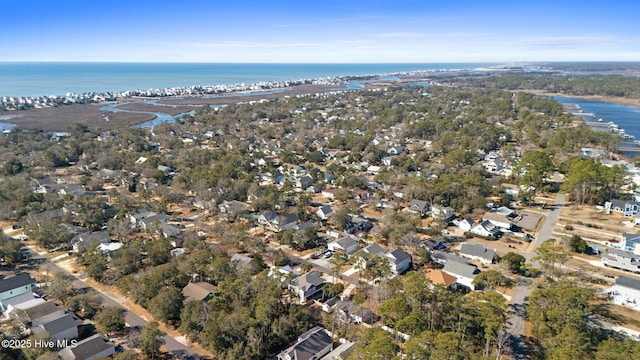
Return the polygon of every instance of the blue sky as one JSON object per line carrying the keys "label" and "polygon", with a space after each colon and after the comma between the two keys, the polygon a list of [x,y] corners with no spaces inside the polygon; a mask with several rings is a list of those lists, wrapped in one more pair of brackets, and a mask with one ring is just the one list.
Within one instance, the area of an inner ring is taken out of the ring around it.
{"label": "blue sky", "polygon": [[640,6],[638,1],[538,1],[516,0],[506,1],[372,0],[222,1],[174,0],[46,1],[0,0],[0,32],[3,38],[0,47],[0,61],[111,61],[156,62],[240,62],[387,63],[566,61],[640,61]]}

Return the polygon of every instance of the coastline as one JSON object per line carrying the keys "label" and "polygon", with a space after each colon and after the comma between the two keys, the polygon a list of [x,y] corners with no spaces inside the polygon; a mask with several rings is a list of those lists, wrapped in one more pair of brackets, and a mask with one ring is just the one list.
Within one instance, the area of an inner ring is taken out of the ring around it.
{"label": "coastline", "polygon": [[546,92],[541,90],[529,89],[525,89],[523,90],[516,90],[516,92],[526,92],[538,95],[545,96],[562,96],[575,98],[589,100],[599,101],[609,103],[615,103],[640,107],[640,98],[617,97],[613,96],[589,95],[577,95],[562,93],[554,93]]}
{"label": "coastline", "polygon": [[[346,91],[354,91],[345,84],[341,85],[327,84],[303,84],[276,89],[278,91],[260,90],[231,92],[212,95],[198,95],[166,97],[151,97],[139,96],[113,101],[106,101],[84,104],[72,104],[22,110],[6,110],[0,113],[5,113],[8,118],[0,121],[0,123],[15,124],[14,130],[62,131],[67,131],[77,124],[86,125],[89,129],[99,131],[112,130],[124,127],[141,125],[154,120],[158,117],[150,112],[164,113],[171,116],[192,111],[204,105],[218,105],[298,96],[310,94]],[[104,105],[113,105],[127,112],[116,112],[101,110]],[[366,84],[362,90],[379,89],[379,84]],[[109,121],[105,121],[104,115],[108,116]]]}

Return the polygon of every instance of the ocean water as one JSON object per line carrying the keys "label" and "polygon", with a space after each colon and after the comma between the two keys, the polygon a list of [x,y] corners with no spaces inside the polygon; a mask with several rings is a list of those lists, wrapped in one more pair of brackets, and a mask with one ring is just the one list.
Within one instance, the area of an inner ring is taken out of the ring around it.
{"label": "ocean water", "polygon": [[[638,140],[640,140],[640,107],[616,103],[611,103],[599,101],[560,96],[554,96],[553,99],[564,105],[578,105],[583,113],[581,116],[590,127],[599,130],[608,130],[608,123],[612,122],[618,126],[618,129],[624,129],[626,134],[632,135]],[[620,146],[626,149],[638,147],[632,151],[622,151],[623,154],[630,157],[636,157],[640,156],[640,147],[631,141],[624,141]]]}
{"label": "ocean water", "polygon": [[80,63],[58,62],[24,62],[16,63],[6,62],[0,64],[0,96],[27,97],[61,95],[69,93],[114,92],[138,89],[142,90],[199,85],[231,85],[243,83],[247,84],[265,81],[278,81],[354,75],[388,74],[421,70],[427,71],[483,68],[500,64],[474,63],[385,64],[258,64],[236,63]]}

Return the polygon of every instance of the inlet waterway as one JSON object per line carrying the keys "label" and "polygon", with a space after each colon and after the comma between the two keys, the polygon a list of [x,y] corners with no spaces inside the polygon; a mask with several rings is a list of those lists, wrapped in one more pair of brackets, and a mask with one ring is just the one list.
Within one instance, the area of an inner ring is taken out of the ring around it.
{"label": "inlet waterway", "polygon": [[595,130],[606,131],[618,133],[623,137],[620,146],[621,153],[625,156],[634,158],[640,156],[640,147],[636,141],[640,140],[640,107],[616,103],[561,96],[553,96],[552,98],[571,110],[573,114],[581,117],[589,127]]}

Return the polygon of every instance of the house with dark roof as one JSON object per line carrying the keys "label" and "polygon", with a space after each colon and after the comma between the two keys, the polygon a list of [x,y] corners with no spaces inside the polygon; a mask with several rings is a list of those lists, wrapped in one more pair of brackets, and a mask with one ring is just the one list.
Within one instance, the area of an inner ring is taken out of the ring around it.
{"label": "house with dark roof", "polygon": [[78,337],[78,327],[82,322],[72,313],[68,313],[53,319],[46,319],[47,321],[32,326],[31,330],[33,334],[49,333],[54,341],[61,341],[74,339]]}
{"label": "house with dark roof", "polygon": [[333,342],[330,333],[322,327],[317,326],[299,336],[296,343],[287,349],[277,355],[277,360],[316,360],[321,358],[333,350]]}
{"label": "house with dark roof", "polygon": [[346,236],[328,243],[327,245],[328,249],[335,252],[336,251],[344,253],[349,255],[355,252],[357,248],[358,243],[357,239],[355,239],[351,236]]}
{"label": "house with dark roof", "polygon": [[298,219],[297,215],[292,213],[293,214],[281,215],[272,221],[273,231],[285,231],[289,229],[293,228],[297,225]]}
{"label": "house with dark roof", "polygon": [[606,213],[608,214],[612,212],[622,213],[626,217],[630,217],[635,215],[640,212],[640,203],[634,201],[630,201],[617,199],[612,199],[611,201],[605,202],[604,208]]}
{"label": "house with dark roof", "polygon": [[484,220],[470,228],[469,232],[475,235],[485,237],[498,237],[501,232],[500,228],[488,220]]}
{"label": "house with dark roof", "polygon": [[368,324],[372,324],[378,321],[381,318],[377,315],[370,309],[366,307],[356,304],[351,301],[340,301],[336,306],[337,315],[344,321],[353,322],[351,323],[359,324],[364,323]]}
{"label": "house with dark roof", "polygon": [[209,300],[216,291],[216,287],[214,285],[207,282],[190,282],[182,289],[182,293],[185,299],[192,299],[199,302],[203,301],[205,302]]}
{"label": "house with dark roof", "polygon": [[65,315],[65,309],[52,301],[46,301],[27,308],[23,308],[18,305],[11,313],[11,318],[15,319],[25,327],[29,328],[31,324],[44,321],[42,319],[46,317],[55,318]]}
{"label": "house with dark roof", "polygon": [[331,206],[329,205],[323,205],[325,206],[321,206],[316,212],[316,214],[320,219],[325,220],[329,218],[334,212]]}
{"label": "house with dark roof", "polygon": [[411,265],[411,255],[399,248],[395,249],[384,254],[384,255],[389,261],[390,270],[393,275],[402,273],[409,269]]}
{"label": "house with dark roof", "polygon": [[429,203],[426,201],[415,199],[413,200],[412,200],[409,207],[409,211],[420,214],[423,217],[428,215],[431,207]]}
{"label": "house with dark roof", "polygon": [[484,245],[480,244],[468,243],[464,243],[461,245],[460,256],[473,260],[479,261],[484,264],[491,264],[495,256],[495,250],[487,249]]}
{"label": "house with dark roof", "polygon": [[322,273],[317,271],[310,271],[292,280],[291,284],[289,284],[289,289],[296,293],[299,297],[300,303],[304,304],[305,303],[321,292],[321,288],[323,287],[326,282],[326,280],[322,278]]}
{"label": "house with dark roof", "polygon": [[59,351],[58,354],[63,360],[95,360],[104,358],[113,355],[115,352],[115,346],[109,342],[99,334],[97,334],[76,343],[75,346],[69,346]]}
{"label": "house with dark roof", "polygon": [[35,283],[35,280],[27,273],[21,273],[14,276],[7,278],[0,279],[0,311],[5,312],[10,305],[14,306],[23,302],[29,301],[35,297],[32,291],[32,287]]}
{"label": "house with dark roof", "polygon": [[434,262],[437,263],[441,265],[445,265],[449,262],[456,262],[464,264],[468,264],[467,260],[457,255],[441,251],[435,250],[436,251],[432,251],[431,257]]}

